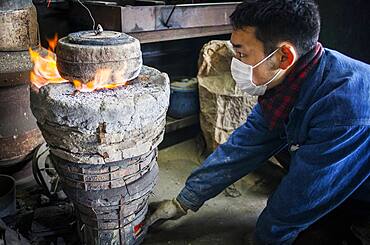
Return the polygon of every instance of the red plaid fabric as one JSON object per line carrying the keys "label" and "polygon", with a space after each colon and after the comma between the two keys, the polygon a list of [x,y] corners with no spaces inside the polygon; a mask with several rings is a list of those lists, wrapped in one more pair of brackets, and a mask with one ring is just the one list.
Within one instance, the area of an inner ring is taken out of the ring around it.
{"label": "red plaid fabric", "polygon": [[282,127],[284,122],[287,122],[289,114],[299,94],[300,89],[303,82],[307,77],[315,66],[319,61],[323,51],[322,45],[319,42],[315,47],[297,61],[291,72],[289,73],[282,83],[271,89],[267,90],[265,94],[261,96],[259,96],[258,101],[262,108],[263,115],[268,123],[270,131],[278,127]]}

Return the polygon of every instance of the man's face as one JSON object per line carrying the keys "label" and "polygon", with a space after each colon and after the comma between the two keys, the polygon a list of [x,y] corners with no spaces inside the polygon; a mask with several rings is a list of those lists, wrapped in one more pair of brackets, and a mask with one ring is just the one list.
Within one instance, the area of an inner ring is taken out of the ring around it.
{"label": "man's face", "polygon": [[[235,53],[235,57],[244,63],[254,66],[255,65],[266,57],[268,54],[265,55],[263,43],[256,38],[255,33],[255,27],[246,27],[239,30],[233,30],[231,37],[231,42],[233,46]],[[278,61],[276,55],[273,56],[258,66],[253,69],[253,82],[257,85],[263,85],[268,81],[275,75],[278,70]],[[272,87],[275,82],[271,82]]]}

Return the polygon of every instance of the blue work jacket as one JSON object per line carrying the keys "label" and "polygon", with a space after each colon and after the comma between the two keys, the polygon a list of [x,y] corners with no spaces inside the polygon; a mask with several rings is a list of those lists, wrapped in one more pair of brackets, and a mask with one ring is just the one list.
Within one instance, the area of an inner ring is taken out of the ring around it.
{"label": "blue work jacket", "polygon": [[228,186],[262,165],[272,156],[285,147],[290,148],[291,159],[289,171],[269,198],[267,204],[258,219],[256,227],[256,238],[263,244],[291,244],[300,232],[328,213],[349,198],[358,199],[370,203],[370,66],[333,50],[325,49],[318,65],[303,83],[297,100],[289,115],[289,119],[282,129],[269,130],[268,125],[263,116],[260,105],[256,105],[244,124],[234,131],[226,143],[221,145],[204,161],[202,165],[193,171],[187,180],[185,186],[177,197],[180,202],[194,211],[198,210],[204,202],[220,193]]}

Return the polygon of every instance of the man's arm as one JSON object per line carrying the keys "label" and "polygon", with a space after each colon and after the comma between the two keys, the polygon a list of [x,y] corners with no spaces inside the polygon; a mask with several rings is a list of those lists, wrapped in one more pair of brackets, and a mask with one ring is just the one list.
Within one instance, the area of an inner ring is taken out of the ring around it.
{"label": "man's arm", "polygon": [[310,130],[307,142],[293,153],[289,172],[283,179],[281,183],[269,200],[266,207],[258,219],[256,233],[256,238],[262,244],[291,244],[299,233],[313,223],[338,206],[356,190],[370,175],[370,126],[334,126],[329,128],[314,128]]}
{"label": "man's arm", "polygon": [[226,143],[221,145],[205,160],[201,166],[194,170],[187,180],[185,186],[180,193],[177,198],[180,204],[195,211],[199,209],[205,201],[217,195],[228,186],[255,169],[265,162],[269,158],[287,144],[280,136],[283,131],[269,131],[265,121],[261,112],[260,106],[256,105],[252,112],[248,117],[247,122],[234,131]]}

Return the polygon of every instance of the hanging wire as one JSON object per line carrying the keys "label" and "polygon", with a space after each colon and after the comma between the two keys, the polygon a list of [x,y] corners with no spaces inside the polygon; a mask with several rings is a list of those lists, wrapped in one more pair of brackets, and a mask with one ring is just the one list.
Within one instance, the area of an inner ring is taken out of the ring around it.
{"label": "hanging wire", "polygon": [[77,2],[81,4],[81,6],[82,6],[88,11],[89,15],[93,22],[93,28],[91,29],[95,30],[95,20],[92,15],[90,11],[80,0],[76,0]]}

